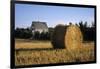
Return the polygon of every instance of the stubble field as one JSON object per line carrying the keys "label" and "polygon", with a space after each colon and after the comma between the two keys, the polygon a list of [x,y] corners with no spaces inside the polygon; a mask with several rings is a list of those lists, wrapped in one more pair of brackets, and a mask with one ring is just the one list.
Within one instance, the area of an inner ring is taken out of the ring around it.
{"label": "stubble field", "polygon": [[71,51],[70,52],[66,49],[53,49],[53,47],[50,41],[42,41],[28,40],[20,39],[16,39],[15,42],[15,62],[16,66],[23,65],[30,65],[43,64],[62,63],[77,62],[82,62],[93,61],[95,60],[95,56],[93,55],[95,55],[94,50],[95,46],[94,48],[94,42],[86,42],[82,43],[82,47],[80,49]]}

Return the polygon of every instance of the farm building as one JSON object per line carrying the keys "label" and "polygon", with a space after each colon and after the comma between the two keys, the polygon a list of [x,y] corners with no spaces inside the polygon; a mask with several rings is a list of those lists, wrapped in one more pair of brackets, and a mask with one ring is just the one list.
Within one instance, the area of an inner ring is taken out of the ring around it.
{"label": "farm building", "polygon": [[44,32],[48,32],[48,27],[46,23],[46,22],[34,21],[33,21],[31,25],[31,29],[33,34],[34,34],[34,32],[38,31],[40,33]]}

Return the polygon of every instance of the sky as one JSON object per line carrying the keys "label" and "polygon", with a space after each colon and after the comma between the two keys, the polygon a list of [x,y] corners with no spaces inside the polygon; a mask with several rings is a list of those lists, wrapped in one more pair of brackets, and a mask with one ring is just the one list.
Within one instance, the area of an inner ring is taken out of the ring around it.
{"label": "sky", "polygon": [[81,21],[85,22],[87,21],[88,25],[91,25],[93,21],[94,23],[94,8],[90,8],[76,7],[72,7],[52,6],[38,5],[22,4],[16,4],[15,7],[15,28],[19,27],[20,28],[26,28],[31,26],[33,20],[34,21],[39,21],[46,22],[49,28],[50,27],[54,27],[58,24],[61,24],[68,25],[69,23],[70,22],[74,24],[77,23],[77,24]]}

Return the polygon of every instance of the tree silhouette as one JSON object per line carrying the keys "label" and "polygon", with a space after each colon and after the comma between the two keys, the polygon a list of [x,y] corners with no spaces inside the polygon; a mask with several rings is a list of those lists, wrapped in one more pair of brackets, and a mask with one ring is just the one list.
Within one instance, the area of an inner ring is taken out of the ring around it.
{"label": "tree silhouette", "polygon": [[96,27],[95,23],[92,23],[92,26],[90,27],[87,26],[87,22],[83,23],[82,20],[80,23],[79,21],[79,26],[82,32],[83,36],[83,40],[86,41],[94,41],[96,36],[96,30],[95,25]]}
{"label": "tree silhouette", "polygon": [[23,39],[31,38],[32,37],[32,33],[30,29],[29,28],[23,29],[25,28],[16,28],[15,31],[15,37],[18,38],[25,38]]}
{"label": "tree silhouette", "polygon": [[34,39],[39,39],[40,37],[40,32],[39,31],[35,31],[34,34]]}

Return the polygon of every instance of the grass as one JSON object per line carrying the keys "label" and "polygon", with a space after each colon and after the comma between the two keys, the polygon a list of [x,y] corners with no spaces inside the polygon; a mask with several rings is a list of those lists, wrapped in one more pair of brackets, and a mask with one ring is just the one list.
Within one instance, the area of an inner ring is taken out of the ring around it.
{"label": "grass", "polygon": [[24,39],[16,39],[15,48],[16,49],[29,49],[42,48],[52,48],[52,46],[50,42],[51,41],[41,41],[33,40],[35,41],[30,40],[26,39],[28,40]]}
{"label": "grass", "polygon": [[[17,39],[16,41],[16,45],[15,49],[16,47],[15,56],[15,62],[16,66],[21,65],[30,65],[41,64],[45,64],[58,63],[62,63],[77,62],[83,62],[90,61],[94,61],[95,57],[94,59],[94,43],[92,42],[87,42],[83,43],[83,46],[78,50],[74,50],[70,52],[66,49],[53,49],[51,44],[50,41],[45,41],[47,42],[43,41],[37,41],[25,40],[21,40]],[[28,43],[30,44],[27,44]]]}

